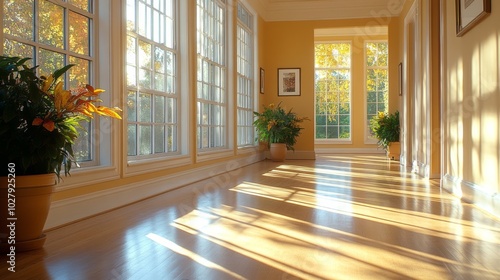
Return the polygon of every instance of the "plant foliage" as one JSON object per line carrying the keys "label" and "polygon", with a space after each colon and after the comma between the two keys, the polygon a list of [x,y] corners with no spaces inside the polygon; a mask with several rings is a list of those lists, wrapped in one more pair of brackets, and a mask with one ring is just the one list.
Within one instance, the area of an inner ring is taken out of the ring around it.
{"label": "plant foliage", "polygon": [[394,114],[390,114],[382,112],[380,112],[370,120],[370,128],[374,135],[378,140],[378,145],[386,150],[387,150],[390,142],[399,142],[400,138],[400,126],[399,113],[397,110]]}
{"label": "plant foliage", "polygon": [[291,110],[286,111],[280,106],[281,102],[276,106],[272,103],[268,106],[264,106],[264,109],[262,113],[254,112],[255,120],[253,123],[257,131],[258,137],[257,137],[260,141],[269,143],[282,143],[286,144],[288,150],[294,150],[294,146],[301,131],[303,129],[299,124],[308,118],[302,117],[298,117],[296,113]]}
{"label": "plant foliage", "polygon": [[94,113],[120,119],[119,108],[112,108],[94,105],[94,103],[102,101],[97,98],[104,90],[96,89],[89,85],[83,86],[73,90],[64,90],[62,82],[57,80],[74,65],[69,65],[57,70],[48,77],[36,76],[36,67],[29,68],[25,63],[31,58],[24,58],[0,56],[0,159],[1,167],[0,176],[6,176],[8,163],[15,163],[17,175],[26,175],[55,173],[60,179],[60,172],[64,169],[64,174],[68,175],[74,162],[72,145],[78,136],[79,121],[92,119]]}

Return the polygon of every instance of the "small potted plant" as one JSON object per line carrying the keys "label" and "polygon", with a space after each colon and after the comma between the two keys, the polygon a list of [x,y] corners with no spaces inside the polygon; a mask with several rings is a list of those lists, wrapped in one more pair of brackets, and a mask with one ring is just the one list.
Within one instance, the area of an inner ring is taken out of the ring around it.
{"label": "small potted plant", "polygon": [[373,134],[378,140],[378,145],[387,151],[388,157],[392,159],[398,159],[400,154],[400,124],[399,113],[397,110],[394,114],[389,114],[384,112],[380,112],[370,120],[370,128]]}
{"label": "small potted plant", "polygon": [[[13,246],[19,251],[41,248],[45,239],[42,233],[50,205],[50,197],[57,179],[61,177],[61,173],[68,175],[74,162],[72,145],[78,136],[77,129],[81,120],[89,120],[95,113],[120,119],[119,109],[96,105],[99,95],[104,91],[87,85],[71,90],[64,90],[62,82],[58,80],[72,65],[65,66],[46,77],[36,75],[36,67],[29,67],[26,63],[30,58],[0,56],[0,186],[2,206],[0,217],[2,221],[0,236],[3,251],[12,249]],[[4,224],[9,218],[15,218],[15,245],[7,242],[11,232]]]}
{"label": "small potted plant", "polygon": [[264,107],[263,113],[254,112],[255,120],[253,123],[257,131],[257,139],[268,144],[270,151],[272,161],[283,161],[285,158],[287,150],[294,150],[294,146],[300,133],[303,128],[299,124],[308,118],[302,117],[298,117],[296,113],[291,110],[287,111],[281,107],[281,102],[276,106],[273,104]]}

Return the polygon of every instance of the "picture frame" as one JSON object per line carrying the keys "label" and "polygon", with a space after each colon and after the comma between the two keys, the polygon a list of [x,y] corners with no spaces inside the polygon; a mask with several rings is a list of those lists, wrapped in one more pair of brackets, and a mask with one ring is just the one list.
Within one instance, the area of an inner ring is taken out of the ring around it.
{"label": "picture frame", "polygon": [[278,96],[301,96],[301,77],[300,68],[278,68]]}
{"label": "picture frame", "polygon": [[456,36],[460,37],[470,30],[477,24],[485,17],[491,13],[491,0],[456,0]]}
{"label": "picture frame", "polygon": [[263,94],[264,94],[265,86],[265,70],[262,68],[260,68],[260,93]]}
{"label": "picture frame", "polygon": [[399,96],[402,96],[403,94],[403,66],[402,61],[400,64],[399,62],[398,69],[399,86]]}

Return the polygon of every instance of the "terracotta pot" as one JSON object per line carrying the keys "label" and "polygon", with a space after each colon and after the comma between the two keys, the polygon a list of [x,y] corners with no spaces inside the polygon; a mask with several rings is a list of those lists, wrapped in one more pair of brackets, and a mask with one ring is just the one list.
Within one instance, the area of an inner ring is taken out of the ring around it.
{"label": "terracotta pot", "polygon": [[400,142],[390,142],[389,145],[387,153],[388,158],[394,160],[399,160],[400,158],[400,153],[401,147]]}
{"label": "terracotta pot", "polygon": [[[56,182],[56,174],[44,174],[40,175],[36,175],[9,177],[0,177],[0,192],[1,206],[0,217],[1,225],[0,231],[1,251],[11,251],[11,246],[15,246],[15,252],[38,249],[42,248],[46,238],[43,233],[43,229],[47,218],[51,202],[51,198]],[[10,197],[8,195],[11,188]],[[12,243],[15,239],[15,244]]]}
{"label": "terracotta pot", "polygon": [[281,143],[271,143],[270,146],[270,150],[271,160],[280,162],[285,160],[287,150],[286,145],[287,144]]}

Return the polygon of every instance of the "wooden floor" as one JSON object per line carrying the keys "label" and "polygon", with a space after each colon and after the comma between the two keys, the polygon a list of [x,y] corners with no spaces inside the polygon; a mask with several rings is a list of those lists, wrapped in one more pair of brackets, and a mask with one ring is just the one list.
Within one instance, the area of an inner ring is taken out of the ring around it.
{"label": "wooden floor", "polygon": [[500,221],[440,190],[438,183],[423,180],[401,171],[398,163],[378,156],[323,156],[314,161],[288,161],[281,163],[266,161],[246,167],[110,212],[48,232],[45,249],[17,255],[16,273],[8,272],[5,266],[7,256],[2,256],[0,279],[170,279],[188,280],[231,279],[281,280],[304,279],[500,279]]}

